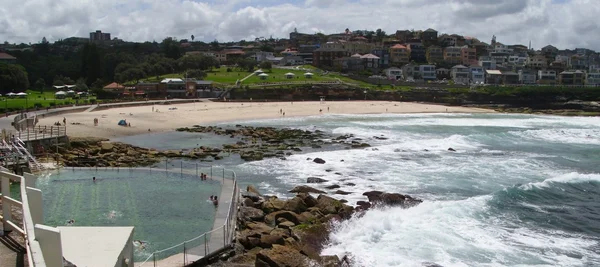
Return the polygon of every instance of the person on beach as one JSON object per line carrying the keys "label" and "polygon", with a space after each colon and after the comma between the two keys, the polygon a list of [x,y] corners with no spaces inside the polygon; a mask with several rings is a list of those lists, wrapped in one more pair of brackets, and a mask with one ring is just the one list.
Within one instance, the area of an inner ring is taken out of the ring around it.
{"label": "person on beach", "polygon": [[218,205],[218,203],[217,196],[214,196],[213,200],[213,204],[215,205],[216,208]]}
{"label": "person on beach", "polygon": [[63,117],[63,124],[66,125],[66,117]]}
{"label": "person on beach", "polygon": [[211,202],[212,201],[214,200],[214,196],[212,194],[210,197]]}

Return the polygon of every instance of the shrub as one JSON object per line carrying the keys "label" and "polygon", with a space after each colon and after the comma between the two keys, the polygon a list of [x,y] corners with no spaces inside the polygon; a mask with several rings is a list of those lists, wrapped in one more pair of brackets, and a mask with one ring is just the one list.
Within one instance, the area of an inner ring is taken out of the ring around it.
{"label": "shrub", "polygon": [[56,105],[56,103],[54,102],[50,102],[49,105],[51,107],[55,107]]}
{"label": "shrub", "polygon": [[97,100],[95,99],[91,99],[88,101],[92,104],[96,104],[97,102]]}
{"label": "shrub", "polygon": [[42,108],[43,105],[40,103],[34,103],[34,108]]}
{"label": "shrub", "polygon": [[228,67],[226,70],[228,72],[232,72],[232,69]]}

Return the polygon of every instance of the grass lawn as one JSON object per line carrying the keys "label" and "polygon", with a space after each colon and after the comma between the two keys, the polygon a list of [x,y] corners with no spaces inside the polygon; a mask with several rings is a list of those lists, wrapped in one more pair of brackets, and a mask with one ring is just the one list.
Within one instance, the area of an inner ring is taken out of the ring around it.
{"label": "grass lawn", "polygon": [[[56,99],[53,91],[42,92],[29,90],[27,91],[28,95],[27,97],[14,97],[10,98],[4,96],[0,97],[0,110],[6,111],[6,109],[13,110],[18,110],[26,108],[33,108],[37,105],[38,107],[43,108],[53,106],[69,104],[75,104],[77,100],[70,98],[60,99]],[[80,99],[79,98],[78,103],[89,103],[89,99],[96,99],[93,97],[86,98],[84,97]]]}

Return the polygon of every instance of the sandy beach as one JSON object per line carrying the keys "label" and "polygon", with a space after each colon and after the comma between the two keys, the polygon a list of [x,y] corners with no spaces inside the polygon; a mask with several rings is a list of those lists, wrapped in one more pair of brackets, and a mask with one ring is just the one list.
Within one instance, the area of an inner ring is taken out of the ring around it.
{"label": "sandy beach", "polygon": [[[221,102],[201,102],[182,104],[129,107],[87,112],[71,113],[60,116],[54,116],[41,119],[38,125],[52,125],[58,121],[62,122],[64,115],[68,125],[67,132],[69,136],[83,137],[88,136],[111,138],[154,132],[172,131],[179,127],[187,127],[198,124],[207,124],[219,122],[259,119],[282,118],[281,109],[285,114],[285,118],[303,116],[315,116],[333,114],[424,113],[490,113],[495,111],[486,109],[462,107],[452,107],[437,105],[405,102],[359,101],[329,102],[322,103],[316,102],[256,102],[251,103]],[[118,122],[123,119],[130,123],[131,127],[118,126]],[[98,126],[94,126],[95,117],[99,120]]]}

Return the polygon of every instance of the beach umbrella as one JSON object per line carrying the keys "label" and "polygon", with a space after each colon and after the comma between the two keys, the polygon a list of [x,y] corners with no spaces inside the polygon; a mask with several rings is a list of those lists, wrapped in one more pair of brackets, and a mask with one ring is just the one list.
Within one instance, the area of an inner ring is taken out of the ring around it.
{"label": "beach umbrella", "polygon": [[57,95],[64,95],[67,93],[63,91],[58,91],[54,94]]}
{"label": "beach umbrella", "polygon": [[258,74],[264,73],[260,68],[259,70],[257,70],[253,73]]}
{"label": "beach umbrella", "polygon": [[287,73],[285,74],[286,78],[290,79],[294,77],[296,75],[293,73]]}
{"label": "beach umbrella", "polygon": [[28,93],[21,92],[16,94],[18,96],[26,96],[27,94]]}
{"label": "beach umbrella", "polygon": [[315,74],[308,72],[303,75],[307,78],[310,78]]}

